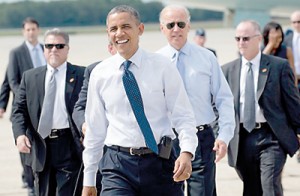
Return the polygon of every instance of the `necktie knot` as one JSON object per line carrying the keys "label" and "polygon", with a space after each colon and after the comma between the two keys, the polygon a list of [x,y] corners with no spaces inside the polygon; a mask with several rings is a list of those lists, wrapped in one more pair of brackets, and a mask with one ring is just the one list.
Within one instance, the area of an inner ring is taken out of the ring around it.
{"label": "necktie knot", "polygon": [[127,60],[123,62],[124,70],[127,71],[128,71],[129,68],[132,62],[128,60]]}

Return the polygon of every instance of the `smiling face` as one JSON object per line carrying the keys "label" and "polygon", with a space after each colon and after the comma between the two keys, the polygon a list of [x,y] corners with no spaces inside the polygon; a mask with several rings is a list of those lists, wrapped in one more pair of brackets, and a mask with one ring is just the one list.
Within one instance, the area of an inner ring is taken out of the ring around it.
{"label": "smiling face", "polygon": [[107,31],[109,39],[112,43],[115,48],[118,52],[123,58],[128,59],[137,51],[139,42],[139,38],[143,33],[144,29],[144,25],[138,21],[135,17],[128,12],[118,12],[112,14],[108,16],[107,21]]}
{"label": "smiling face", "polygon": [[[187,40],[189,29],[190,31],[190,26],[189,17],[183,7],[167,7],[162,10],[160,17],[160,23],[161,21],[160,27],[161,31],[166,37],[170,45],[176,49],[179,50],[183,47]],[[171,29],[169,24],[171,24],[175,22],[175,24]],[[184,27],[179,24],[183,22],[184,23],[186,23]]]}

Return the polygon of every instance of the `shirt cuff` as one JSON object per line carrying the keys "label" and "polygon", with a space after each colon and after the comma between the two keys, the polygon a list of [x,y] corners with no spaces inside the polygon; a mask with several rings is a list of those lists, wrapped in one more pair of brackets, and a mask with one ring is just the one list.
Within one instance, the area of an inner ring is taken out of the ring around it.
{"label": "shirt cuff", "polygon": [[84,173],[83,187],[84,186],[96,186],[96,174],[95,174],[91,172],[89,173]]}

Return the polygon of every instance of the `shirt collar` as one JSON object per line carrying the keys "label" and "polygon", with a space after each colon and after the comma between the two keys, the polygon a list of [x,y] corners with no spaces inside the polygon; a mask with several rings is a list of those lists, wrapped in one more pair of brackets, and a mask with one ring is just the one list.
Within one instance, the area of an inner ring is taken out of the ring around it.
{"label": "shirt collar", "polygon": [[25,43],[29,50],[31,51],[35,48],[38,48],[36,47],[40,44],[38,43],[37,45],[33,46],[30,42],[26,40]]}
{"label": "shirt collar", "polygon": [[[128,59],[127,60],[128,60],[132,62],[132,64],[136,66],[138,69],[141,66],[142,62],[142,58],[144,51],[139,47],[138,49],[133,56]],[[116,55],[117,61],[119,64],[119,69],[122,69],[122,64],[126,59],[120,55],[119,54],[118,52]]]}
{"label": "shirt collar", "polygon": [[[55,68],[60,72],[63,70],[66,70],[67,66],[67,62],[65,61],[63,64]],[[50,70],[52,72],[54,69],[52,66],[47,63],[47,70]]]}
{"label": "shirt collar", "polygon": [[261,54],[260,50],[259,53],[252,59],[250,61],[246,59],[242,56],[242,66],[246,65],[247,62],[251,62],[254,68],[255,67],[256,67],[260,65]]}

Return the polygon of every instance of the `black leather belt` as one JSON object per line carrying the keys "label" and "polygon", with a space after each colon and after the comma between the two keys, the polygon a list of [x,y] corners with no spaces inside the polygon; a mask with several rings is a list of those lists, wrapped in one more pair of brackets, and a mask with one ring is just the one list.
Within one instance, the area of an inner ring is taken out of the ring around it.
{"label": "black leather belt", "polygon": [[204,124],[206,125],[200,125],[196,127],[198,131],[203,131],[208,128],[210,128],[210,125],[208,124]]}
{"label": "black leather belt", "polygon": [[114,145],[113,146],[109,146],[107,147],[113,150],[129,153],[131,155],[136,155],[140,156],[142,155],[153,154],[154,152],[150,149],[146,147],[138,148],[123,147]]}
{"label": "black leather belt", "polygon": [[51,139],[57,138],[62,136],[66,134],[66,133],[70,133],[71,129],[70,131],[70,128],[65,128],[63,129],[52,129],[50,135],[48,137]]}

